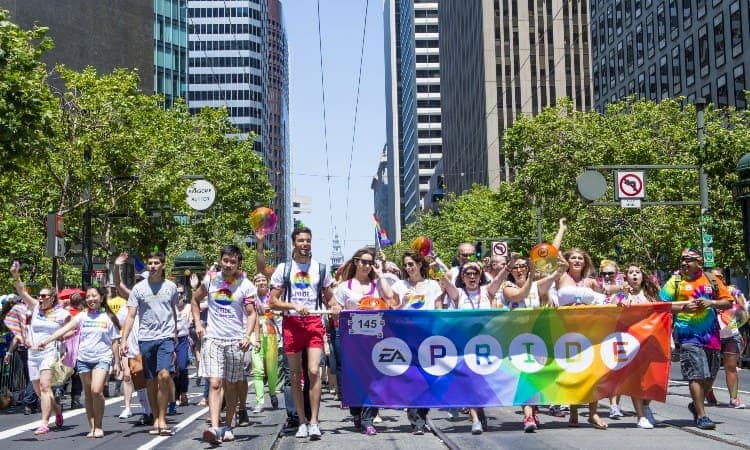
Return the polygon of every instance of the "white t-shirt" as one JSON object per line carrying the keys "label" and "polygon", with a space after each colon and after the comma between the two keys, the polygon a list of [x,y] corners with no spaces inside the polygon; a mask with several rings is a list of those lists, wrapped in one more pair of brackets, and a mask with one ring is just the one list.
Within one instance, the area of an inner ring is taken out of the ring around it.
{"label": "white t-shirt", "polygon": [[469,291],[459,288],[459,298],[457,304],[457,309],[492,309],[492,304],[488,295],[486,286],[482,286],[476,291]]}
{"label": "white t-shirt", "polygon": [[[318,286],[320,282],[320,272],[319,263],[315,260],[302,264],[292,259],[291,265],[289,302],[301,304],[309,310],[315,310],[317,305]],[[283,292],[284,284],[284,279],[285,263],[281,263],[276,268],[271,278],[270,284],[273,288],[282,289],[280,300],[287,301],[285,293]],[[326,271],[324,279],[322,282],[323,289],[329,287],[333,281],[331,275]],[[290,315],[297,315],[297,311],[287,311],[286,313]],[[321,305],[325,305],[324,299],[321,299]]]}
{"label": "white t-shirt", "polygon": [[245,325],[246,315],[245,305],[252,304],[254,308],[257,297],[257,289],[251,281],[242,273],[232,279],[224,279],[221,271],[207,274],[203,281],[203,285],[208,293],[208,311],[206,336],[219,339],[232,340],[244,340],[246,333]]}
{"label": "white t-shirt", "polygon": [[73,319],[77,324],[80,336],[77,359],[81,361],[91,363],[93,362],[111,360],[113,356],[112,345],[112,341],[120,339],[119,331],[107,314],[98,310],[93,311],[92,310],[79,312]]}
{"label": "white t-shirt", "polygon": [[435,300],[443,293],[438,282],[431,279],[426,279],[416,284],[417,286],[412,285],[409,280],[400,280],[392,286],[393,292],[399,296],[401,303],[400,309],[421,310],[430,310],[434,309]]}
{"label": "white t-shirt", "polygon": [[[128,346],[128,352],[127,357],[130,358],[134,357],[140,354],[139,349],[138,339],[139,333],[139,320],[137,314],[134,319],[133,325],[127,342]],[[120,308],[117,314],[118,320],[123,328],[127,318],[128,312],[128,308]]]}
{"label": "white t-shirt", "polygon": [[189,326],[191,314],[191,307],[189,303],[185,303],[181,311],[177,306],[177,332],[178,337],[183,337],[189,335]]}
{"label": "white t-shirt", "polygon": [[[507,300],[503,297],[501,297],[503,305],[510,309],[523,308],[537,308],[541,306],[537,282],[533,280],[527,297],[519,301],[513,301]],[[506,286],[518,288],[521,288],[511,281],[505,281],[501,289],[501,290]]]}
{"label": "white t-shirt", "polygon": [[147,278],[136,284],[131,291],[127,304],[128,308],[133,307],[137,308],[137,313],[139,320],[139,341],[151,341],[175,337],[175,320],[173,314],[173,309],[178,301],[177,287],[172,281],[164,280],[158,283],[150,283]]}
{"label": "white t-shirt", "polygon": [[[48,309],[42,313],[38,305],[32,311],[30,331],[28,338],[30,339],[32,347],[34,347],[45,338],[50,336],[62,326],[70,316],[69,312],[64,308],[59,305]],[[57,354],[57,349],[55,345],[47,345],[43,350],[37,350],[31,349],[28,356],[37,359],[45,359],[49,357],[55,357]]]}
{"label": "white t-shirt", "polygon": [[379,295],[376,283],[370,283],[369,292],[364,294],[360,289],[352,290],[352,280],[345,280],[337,286],[334,292],[334,297],[339,304],[341,304],[343,309],[348,310],[354,310],[358,309],[360,300],[364,297],[376,297]]}

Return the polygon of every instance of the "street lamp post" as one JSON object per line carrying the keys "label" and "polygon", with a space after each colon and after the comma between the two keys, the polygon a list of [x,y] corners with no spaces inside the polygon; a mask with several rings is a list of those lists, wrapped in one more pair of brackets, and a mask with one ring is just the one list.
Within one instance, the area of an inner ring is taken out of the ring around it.
{"label": "street lamp post", "polygon": [[740,203],[742,212],[744,254],[745,256],[745,274],[750,277],[750,153],[745,153],[740,159],[736,167],[736,171],[739,175],[738,180],[732,188],[732,191],[734,200]]}

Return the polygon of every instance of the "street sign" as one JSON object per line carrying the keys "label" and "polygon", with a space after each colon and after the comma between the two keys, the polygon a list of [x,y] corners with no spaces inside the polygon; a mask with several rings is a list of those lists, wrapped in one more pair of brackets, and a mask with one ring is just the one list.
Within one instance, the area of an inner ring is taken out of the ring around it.
{"label": "street sign", "polygon": [[508,243],[505,241],[494,241],[491,243],[492,247],[492,256],[503,256],[508,257]]}
{"label": "street sign", "polygon": [[714,251],[712,247],[704,247],[703,250],[704,267],[709,268],[711,268],[715,266],[714,254]]}
{"label": "street sign", "polygon": [[704,232],[702,235],[702,243],[704,247],[708,247],[709,246],[713,243],[713,237],[711,234]]}
{"label": "street sign", "polygon": [[616,191],[617,195],[616,199],[641,199],[645,198],[645,171],[616,171]]}
{"label": "street sign", "polygon": [[52,256],[57,258],[61,258],[65,256],[65,243],[64,238],[59,237],[55,236],[54,239],[54,253]]}
{"label": "street sign", "polygon": [[214,203],[216,195],[216,189],[208,180],[200,179],[192,182],[186,190],[186,202],[193,210],[202,211],[208,209]]}
{"label": "street sign", "polygon": [[621,198],[620,201],[620,206],[624,208],[640,208],[641,206],[641,200],[639,199],[631,199]]}

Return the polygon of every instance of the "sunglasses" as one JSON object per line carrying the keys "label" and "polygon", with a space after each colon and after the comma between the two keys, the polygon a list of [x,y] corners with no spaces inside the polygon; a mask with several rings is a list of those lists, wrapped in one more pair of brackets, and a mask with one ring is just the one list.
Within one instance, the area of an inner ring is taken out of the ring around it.
{"label": "sunglasses", "polygon": [[600,272],[600,273],[603,277],[612,276],[616,275],[616,272]]}
{"label": "sunglasses", "polygon": [[40,294],[37,296],[41,299],[52,298],[52,295],[50,294]]}
{"label": "sunglasses", "polygon": [[512,270],[517,270],[524,269],[529,267],[528,264],[518,264],[511,267]]}
{"label": "sunglasses", "polygon": [[408,267],[415,267],[417,264],[414,262],[407,262],[403,264],[405,265],[403,266]]}
{"label": "sunglasses", "polygon": [[375,263],[374,262],[373,260],[368,260],[359,258],[355,260],[357,261],[357,263],[362,266],[371,266]]}
{"label": "sunglasses", "polygon": [[475,271],[466,271],[468,272],[464,272],[463,275],[469,277],[478,277],[479,273]]}
{"label": "sunglasses", "polygon": [[685,262],[687,263],[694,262],[698,260],[698,257],[684,256],[683,255],[680,259],[681,262]]}

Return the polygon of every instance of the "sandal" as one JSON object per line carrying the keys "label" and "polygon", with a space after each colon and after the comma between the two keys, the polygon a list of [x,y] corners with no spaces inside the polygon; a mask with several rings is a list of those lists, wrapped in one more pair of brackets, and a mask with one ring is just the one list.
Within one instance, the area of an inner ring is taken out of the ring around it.
{"label": "sandal", "polygon": [[50,431],[49,427],[47,425],[43,425],[39,427],[34,431],[35,436],[36,435],[43,435],[49,433]]}
{"label": "sandal", "polygon": [[606,430],[609,426],[601,420],[601,419],[597,417],[596,419],[592,418],[588,418],[588,423],[592,425],[595,429],[602,430]]}
{"label": "sandal", "polygon": [[103,430],[99,429],[98,429],[94,431],[93,437],[96,438],[102,438],[104,437],[104,433]]}
{"label": "sandal", "polygon": [[161,428],[154,428],[148,431],[149,435],[153,435],[157,436],[160,435],[161,430],[159,429]]}
{"label": "sandal", "polygon": [[162,436],[173,436],[174,434],[173,430],[172,430],[169,428],[164,428],[159,431],[159,435]]}
{"label": "sandal", "polygon": [[93,430],[89,432],[86,436],[86,438],[94,438],[94,432]]}

